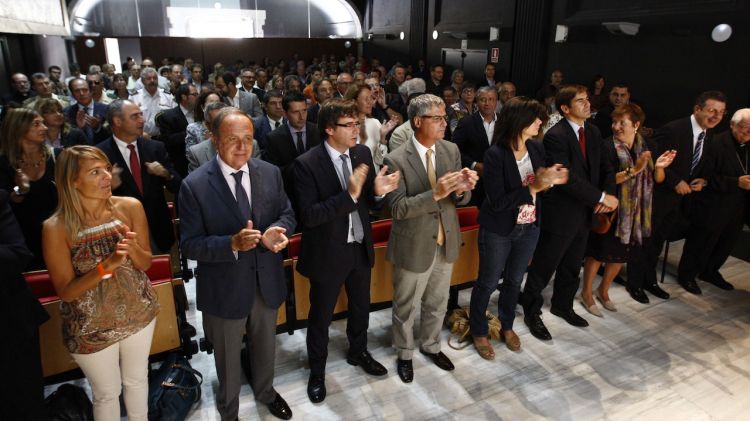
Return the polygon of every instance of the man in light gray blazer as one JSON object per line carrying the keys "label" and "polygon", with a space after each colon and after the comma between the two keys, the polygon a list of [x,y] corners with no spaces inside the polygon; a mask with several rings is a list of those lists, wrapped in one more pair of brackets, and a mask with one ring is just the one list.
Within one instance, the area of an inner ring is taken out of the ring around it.
{"label": "man in light gray blazer", "polygon": [[394,266],[393,279],[394,287],[393,310],[393,342],[398,354],[397,369],[400,378],[407,384],[413,380],[412,354],[415,347],[413,328],[417,307],[421,302],[421,325],[419,331],[420,351],[442,369],[451,371],[454,367],[449,358],[440,351],[440,331],[446,310],[453,264],[457,257],[460,245],[460,233],[456,205],[466,204],[478,179],[476,172],[467,168],[461,168],[461,155],[456,145],[442,139],[447,122],[444,101],[437,96],[426,94],[412,99],[408,107],[408,114],[414,133],[411,139],[384,158],[389,172],[400,171],[401,179],[398,188],[386,196],[393,218],[393,222],[386,257]]}
{"label": "man in light gray blazer", "polygon": [[259,99],[255,93],[239,90],[236,85],[237,82],[235,74],[231,72],[224,72],[221,77],[217,77],[215,81],[215,87],[222,95],[222,100],[228,105],[236,107],[240,109],[252,117],[260,117],[263,113]]}
{"label": "man in light gray blazer", "polygon": [[[195,170],[205,163],[213,159],[216,155],[217,151],[213,142],[212,139],[207,139],[198,144],[192,146],[187,150],[186,154],[188,162],[188,173],[189,173]],[[253,145],[252,158],[260,159],[261,153],[257,140],[253,139]]]}

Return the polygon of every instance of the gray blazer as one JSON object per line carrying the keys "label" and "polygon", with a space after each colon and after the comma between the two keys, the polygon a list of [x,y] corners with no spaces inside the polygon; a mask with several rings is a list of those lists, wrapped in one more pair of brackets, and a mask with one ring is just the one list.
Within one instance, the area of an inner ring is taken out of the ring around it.
{"label": "gray blazer", "polygon": [[263,115],[263,111],[258,97],[254,93],[243,91],[239,91],[239,108],[246,113],[252,117],[258,117]]}
{"label": "gray blazer", "polygon": [[[386,254],[387,260],[397,266],[413,272],[422,273],[428,269],[435,255],[438,226],[438,213],[441,217],[445,233],[445,246],[446,260],[451,263],[457,259],[461,239],[456,206],[466,204],[470,199],[470,192],[466,192],[460,199],[453,194],[437,202],[433,200],[432,191],[424,165],[411,139],[386,156],[384,163],[388,166],[389,172],[400,171],[401,177],[398,188],[386,196],[393,218],[393,222]],[[457,145],[441,139],[435,146],[436,174],[438,178],[448,172],[461,170],[461,157]]]}
{"label": "gray blazer", "polygon": [[406,142],[410,141],[414,133],[411,125],[410,121],[406,121],[406,122],[399,126],[393,131],[389,140],[389,151],[393,151],[397,149]]}
{"label": "gray blazer", "polygon": [[[210,138],[199,143],[188,148],[186,154],[188,161],[188,173],[189,173],[195,170],[205,163],[211,160],[216,156],[217,152]],[[257,140],[253,139],[253,149],[252,158],[260,158],[261,152]]]}

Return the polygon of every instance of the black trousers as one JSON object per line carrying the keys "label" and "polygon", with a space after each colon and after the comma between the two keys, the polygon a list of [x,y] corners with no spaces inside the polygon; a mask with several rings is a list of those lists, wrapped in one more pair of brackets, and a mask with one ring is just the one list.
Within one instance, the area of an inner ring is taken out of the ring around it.
{"label": "black trousers", "polygon": [[310,293],[310,310],[308,318],[307,343],[308,359],[312,375],[321,375],[325,373],[329,339],[328,330],[331,323],[336,302],[342,286],[344,284],[348,302],[348,316],[346,332],[349,343],[349,354],[354,355],[367,350],[367,332],[369,321],[370,287],[371,270],[365,246],[357,243],[351,243],[347,248],[346,253],[340,257],[339,261],[332,265],[330,276],[318,278],[313,276],[310,280],[311,284]]}
{"label": "black trousers", "polygon": [[741,205],[730,208],[733,212],[720,212],[726,209],[706,215],[705,219],[701,221],[695,221],[687,235],[678,269],[678,278],[682,281],[693,280],[699,275],[710,277],[717,275],[721,266],[725,263],[741,233],[744,222],[744,209]]}
{"label": "black trousers", "polygon": [[520,301],[524,309],[525,315],[541,314],[543,303],[542,291],[548,284],[554,272],[555,275],[551,307],[564,312],[572,309],[573,302],[580,283],[580,273],[590,229],[582,227],[572,235],[561,235],[542,229],[540,236],[529,270],[525,286]]}
{"label": "black trousers", "polygon": [[626,268],[627,274],[627,286],[632,289],[639,289],[656,283],[655,271],[650,265],[652,252],[652,238],[642,238],[642,245],[632,245],[629,251]]}
{"label": "black trousers", "polygon": [[655,202],[652,220],[652,233],[651,242],[644,245],[643,263],[646,267],[645,272],[644,285],[652,285],[657,283],[658,260],[664,247],[665,241],[675,241],[686,237],[690,229],[690,222],[688,218],[690,202],[688,198],[683,198],[683,200],[677,204],[664,209],[659,208],[659,201]]}

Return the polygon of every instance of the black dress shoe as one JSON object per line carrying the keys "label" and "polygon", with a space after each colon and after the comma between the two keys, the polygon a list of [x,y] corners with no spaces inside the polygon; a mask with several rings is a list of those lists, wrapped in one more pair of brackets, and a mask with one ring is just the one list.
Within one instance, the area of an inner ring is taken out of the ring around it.
{"label": "black dress shoe", "polygon": [[717,274],[710,276],[699,275],[699,279],[712,284],[717,287],[724,290],[733,290],[734,286],[730,283],[725,280],[721,274]]}
{"label": "black dress shoe", "polygon": [[292,412],[285,400],[277,393],[275,397],[274,401],[268,404],[268,408],[272,415],[284,420],[288,420],[292,418]]}
{"label": "black dress shoe", "polygon": [[311,373],[308,383],[307,390],[308,396],[311,402],[316,403],[322,402],[325,399],[326,395],[325,379],[324,375],[312,375]]}
{"label": "black dress shoe", "polygon": [[668,293],[656,284],[651,284],[653,285],[648,285],[643,288],[646,291],[658,298],[666,300],[670,298],[670,297],[669,293]]}
{"label": "black dress shoe", "polygon": [[697,284],[694,279],[689,279],[691,280],[680,280],[679,283],[685,290],[693,294],[697,295],[701,295],[702,293],[701,289],[700,288]]}
{"label": "black dress shoe", "polygon": [[643,304],[649,304],[649,299],[642,288],[634,288],[626,287],[626,289],[630,296],[636,301]]}
{"label": "black dress shoe", "polygon": [[571,309],[564,311],[558,310],[554,308],[550,308],[550,312],[554,315],[562,318],[572,326],[581,327],[586,327],[590,324],[583,318],[578,315]]}
{"label": "black dress shoe", "polygon": [[447,371],[451,371],[455,368],[453,364],[450,360],[445,354],[441,352],[435,353],[429,353],[424,351],[420,349],[420,353],[426,356],[430,359],[440,368]]}
{"label": "black dress shoe", "polygon": [[412,383],[414,375],[412,361],[408,360],[397,359],[397,371],[400,378],[404,383]]}
{"label": "black dress shoe", "polygon": [[532,315],[524,317],[524,322],[527,326],[531,334],[538,339],[547,341],[552,339],[551,335],[544,324],[541,318],[537,315]]}
{"label": "black dress shoe", "polygon": [[381,376],[387,374],[387,369],[381,364],[372,358],[371,354],[366,350],[357,355],[347,355],[347,361],[350,365],[357,366],[361,366],[367,374],[375,376]]}

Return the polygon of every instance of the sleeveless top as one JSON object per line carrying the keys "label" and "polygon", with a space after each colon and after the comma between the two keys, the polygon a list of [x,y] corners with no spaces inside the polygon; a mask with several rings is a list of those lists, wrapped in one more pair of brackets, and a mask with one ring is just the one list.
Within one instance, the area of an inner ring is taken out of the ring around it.
{"label": "sleeveless top", "polygon": [[[61,312],[64,344],[70,353],[87,354],[99,351],[143,329],[154,319],[159,310],[159,305],[155,293],[145,272],[134,267],[131,260],[128,256],[124,263],[115,270],[112,277],[102,281],[95,287],[85,292],[74,301],[61,303]],[[124,224],[116,218],[108,222],[81,230],[78,234],[71,249],[72,262],[76,276],[80,276],[92,270],[115,251],[117,243],[122,239],[125,228]]]}

